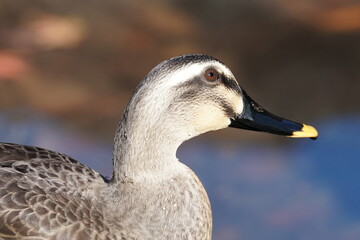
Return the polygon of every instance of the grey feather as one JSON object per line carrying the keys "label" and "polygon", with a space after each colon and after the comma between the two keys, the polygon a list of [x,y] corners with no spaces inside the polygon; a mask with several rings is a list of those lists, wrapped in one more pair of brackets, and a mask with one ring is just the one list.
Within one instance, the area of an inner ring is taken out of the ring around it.
{"label": "grey feather", "polygon": [[[216,59],[205,55],[187,55],[165,61],[154,68],[139,85],[124,112],[115,136],[113,156],[114,173],[111,181],[107,181],[98,173],[68,156],[40,148],[6,143],[0,144],[0,239],[39,240],[68,240],[72,239],[87,240],[211,240],[212,221],[210,204],[205,190],[196,175],[176,158],[176,150],[181,143],[204,132],[226,127],[230,123],[229,116],[235,111],[242,111],[236,104],[241,102],[239,87],[229,69]],[[214,68],[226,76],[227,84],[208,85],[202,80],[203,72],[209,67]]]}

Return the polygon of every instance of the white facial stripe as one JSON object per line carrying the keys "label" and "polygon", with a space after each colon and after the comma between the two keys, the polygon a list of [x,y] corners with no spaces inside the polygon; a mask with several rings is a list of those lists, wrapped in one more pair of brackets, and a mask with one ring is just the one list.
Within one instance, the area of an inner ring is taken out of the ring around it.
{"label": "white facial stripe", "polygon": [[236,98],[235,96],[233,100],[234,106],[234,111],[236,114],[237,115],[241,114],[243,112],[244,108],[244,103],[242,98],[238,96],[236,96]]}
{"label": "white facial stripe", "polygon": [[193,76],[200,75],[204,72],[205,69],[212,67],[229,78],[234,78],[234,76],[228,68],[222,64],[216,61],[208,61],[210,62],[202,63],[191,63],[193,64],[186,65],[182,68],[175,71],[170,75],[167,75],[167,79],[171,79],[169,80],[164,79],[166,80],[162,84],[166,84],[168,88],[179,85],[187,80],[191,80]]}
{"label": "white facial stripe", "polygon": [[[209,61],[204,63],[192,63],[185,66],[167,75],[166,78],[162,79],[160,84],[153,90],[153,96],[162,96],[166,89],[170,89],[179,85],[181,85],[188,81],[192,80],[194,76],[201,76],[206,69],[210,68],[214,68],[229,79],[233,79],[235,78],[231,71],[224,65],[216,61]],[[243,103],[241,97],[235,92],[228,89],[222,86],[219,90],[222,92],[222,96],[229,102],[235,113],[240,114],[243,110]],[[158,106],[163,104],[165,105],[169,103],[158,101]],[[165,100],[162,101],[171,101],[170,97]]]}
{"label": "white facial stripe", "polygon": [[237,92],[229,90],[229,89],[224,86],[222,86],[217,90],[221,92],[222,98],[228,102],[234,111],[235,114],[237,115],[242,113],[243,109],[243,99],[239,95]]}

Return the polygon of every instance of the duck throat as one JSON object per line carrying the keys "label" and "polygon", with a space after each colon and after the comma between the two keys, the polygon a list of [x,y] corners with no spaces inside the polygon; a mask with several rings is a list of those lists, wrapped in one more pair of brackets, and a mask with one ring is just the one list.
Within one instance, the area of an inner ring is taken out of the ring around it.
{"label": "duck throat", "polygon": [[182,130],[177,130],[171,123],[167,123],[163,120],[167,117],[158,117],[162,115],[141,114],[143,111],[135,111],[138,109],[131,108],[131,112],[128,105],[124,112],[115,136],[113,155],[113,176],[112,181],[121,182],[133,181],[138,178],[150,174],[164,173],[177,163],[176,153],[177,149],[184,140],[178,133]]}

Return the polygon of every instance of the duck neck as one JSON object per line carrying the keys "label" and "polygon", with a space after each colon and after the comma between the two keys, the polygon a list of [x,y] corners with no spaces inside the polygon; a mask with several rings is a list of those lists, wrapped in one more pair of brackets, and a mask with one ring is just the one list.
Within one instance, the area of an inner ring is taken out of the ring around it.
{"label": "duck neck", "polygon": [[141,114],[129,112],[129,107],[127,107],[123,115],[118,127],[114,142],[113,161],[114,169],[112,181],[119,182],[130,182],[143,177],[148,176],[148,174],[156,175],[165,173],[177,164],[176,152],[179,145],[183,142],[174,129],[161,120],[167,117],[159,118],[155,115],[142,116]]}

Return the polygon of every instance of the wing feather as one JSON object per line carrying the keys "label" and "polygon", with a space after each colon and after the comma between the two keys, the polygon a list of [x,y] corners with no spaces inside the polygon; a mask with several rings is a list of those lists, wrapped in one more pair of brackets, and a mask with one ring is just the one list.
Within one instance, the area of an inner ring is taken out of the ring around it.
{"label": "wing feather", "polygon": [[[98,239],[98,232],[104,231],[101,225],[92,224],[102,222],[102,216],[93,205],[91,198],[84,196],[85,192],[95,185],[105,185],[104,179],[100,174],[71,158],[62,154],[40,148],[7,143],[0,143],[0,239],[27,239],[31,240],[50,239],[73,239],[74,235],[79,237],[75,239]],[[89,231],[90,224],[94,231]]]}

